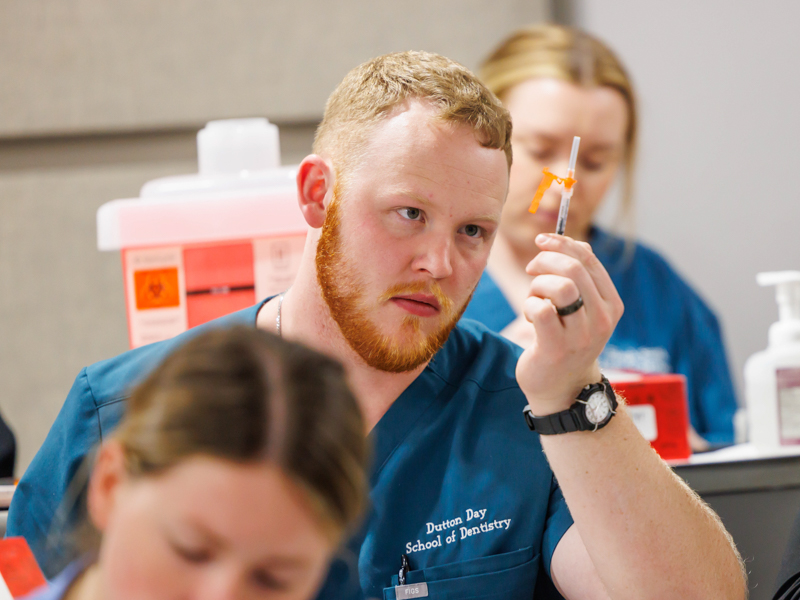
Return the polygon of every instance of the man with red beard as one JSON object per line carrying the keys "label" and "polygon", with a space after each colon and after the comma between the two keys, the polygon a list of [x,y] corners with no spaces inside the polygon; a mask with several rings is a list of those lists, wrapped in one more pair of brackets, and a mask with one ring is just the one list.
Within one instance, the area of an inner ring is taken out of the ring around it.
{"label": "man with red beard", "polygon": [[[468,70],[438,55],[409,52],[381,56],[351,71],[330,97],[311,155],[302,161],[297,178],[298,202],[311,229],[296,281],[287,292],[208,326],[248,322],[326,352],[342,361],[359,399],[374,448],[372,510],[348,544],[348,559],[334,568],[321,592],[321,598],[530,598],[551,580],[566,598],[744,598],[746,591],[738,555],[719,520],[655,455],[603,378],[596,361],[624,308],[607,274],[588,246],[562,236],[542,235],[536,241],[542,250],[527,268],[532,281],[524,312],[536,328],[537,342],[524,351],[473,322],[457,323],[485,267],[507,191],[511,153],[509,113]],[[174,340],[142,348],[83,370],[44,446],[23,479],[12,507],[9,530],[24,535],[45,559],[42,540],[70,477],[93,440],[116,424],[127,386],[191,332]],[[359,574],[347,573],[357,560]]]}

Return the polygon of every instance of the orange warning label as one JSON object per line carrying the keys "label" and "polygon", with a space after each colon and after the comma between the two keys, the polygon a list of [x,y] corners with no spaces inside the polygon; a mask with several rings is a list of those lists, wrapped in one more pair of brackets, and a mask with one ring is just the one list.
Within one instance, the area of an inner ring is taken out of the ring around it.
{"label": "orange warning label", "polygon": [[136,293],[136,306],[138,310],[173,307],[178,307],[180,303],[178,276],[178,269],[175,267],[162,269],[134,271],[134,282]]}

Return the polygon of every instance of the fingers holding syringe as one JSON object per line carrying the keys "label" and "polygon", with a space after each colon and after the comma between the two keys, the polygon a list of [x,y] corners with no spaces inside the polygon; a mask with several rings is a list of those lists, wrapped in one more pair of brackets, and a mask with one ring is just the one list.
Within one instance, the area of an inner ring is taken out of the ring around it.
{"label": "fingers holding syringe", "polygon": [[[528,295],[539,297],[550,301],[553,307],[551,311],[563,329],[570,330],[587,319],[593,326],[593,331],[602,336],[609,320],[609,309],[584,265],[577,259],[562,253],[542,251],[528,266],[528,272],[534,276]],[[570,310],[569,314],[565,314],[563,310]],[[576,303],[583,303],[577,307]]]}
{"label": "fingers holding syringe", "polygon": [[601,295],[588,269],[580,260],[562,252],[543,251],[529,264],[528,272],[535,275],[522,309],[535,330],[535,343],[522,354],[516,369],[517,379],[535,414],[547,414],[568,407],[582,386],[599,379],[597,359],[609,338],[618,319],[614,308]]}
{"label": "fingers holding syringe", "polygon": [[[602,298],[611,303],[620,303],[620,310],[622,309],[621,302],[617,291],[606,269],[594,254],[589,243],[577,241],[569,237],[552,234],[541,234],[536,237],[536,244],[542,251],[559,253],[569,256],[581,262],[589,274]],[[535,260],[528,267],[528,273],[533,275],[537,274],[530,270]]]}
{"label": "fingers holding syringe", "polygon": [[[607,331],[609,336],[622,315],[624,307],[617,291],[607,271],[593,253],[590,246],[583,242],[578,242],[568,237],[553,235],[541,235],[535,240],[542,250],[533,261],[529,263],[526,270],[535,280],[538,276],[549,274],[562,276],[574,282],[584,303],[584,308],[598,333]],[[553,299],[556,306],[566,306]]]}
{"label": "fingers holding syringe", "polygon": [[[536,280],[532,286],[532,294],[524,301],[523,312],[535,331],[535,342],[522,353],[516,367],[517,380],[535,415],[550,414],[568,408],[581,387],[600,378],[596,371],[596,358],[600,351],[591,330],[589,318],[583,308],[563,317],[559,316],[550,297],[553,292],[537,287]],[[536,277],[544,287],[549,276]],[[569,286],[563,285],[565,295]],[[563,278],[552,276],[553,280]]]}
{"label": "fingers holding syringe", "polygon": [[523,303],[523,313],[526,320],[533,325],[537,348],[549,362],[557,363],[582,351],[590,343],[588,314],[582,308],[567,316],[561,317],[557,312],[557,307],[570,306],[579,296],[577,288],[569,279],[553,275],[540,275],[532,282],[529,295]]}

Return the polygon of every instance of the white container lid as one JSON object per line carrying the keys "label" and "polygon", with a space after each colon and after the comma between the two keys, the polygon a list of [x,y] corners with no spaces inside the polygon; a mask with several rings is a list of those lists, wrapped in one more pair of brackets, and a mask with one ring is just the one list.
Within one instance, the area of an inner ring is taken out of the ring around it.
{"label": "white container lid", "polygon": [[145,183],[140,192],[140,198],[162,198],[180,196],[196,196],[217,195],[228,193],[233,195],[266,189],[282,188],[295,185],[298,166],[294,165],[274,169],[250,172],[244,171],[237,174],[217,175],[209,175],[197,174],[170,176],[155,179]]}
{"label": "white container lid", "polygon": [[102,250],[187,244],[307,233],[308,227],[297,203],[296,188],[297,166],[280,167],[278,128],[264,118],[211,121],[198,134],[199,173],[195,174],[160,178],[146,183],[142,189],[140,198],[115,200],[102,205],[97,213],[98,248]]}
{"label": "white container lid", "polygon": [[98,249],[106,251],[127,248],[173,245],[266,237],[307,233],[308,226],[297,204],[296,189],[293,183],[288,186],[243,191],[232,197],[229,191],[188,196],[177,196],[162,198],[139,198],[115,200],[102,205],[97,213]]}

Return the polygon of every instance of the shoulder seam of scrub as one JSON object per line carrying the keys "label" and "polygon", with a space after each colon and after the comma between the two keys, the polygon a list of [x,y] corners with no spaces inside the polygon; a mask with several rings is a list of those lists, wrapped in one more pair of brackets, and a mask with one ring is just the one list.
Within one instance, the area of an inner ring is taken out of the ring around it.
{"label": "shoulder seam of scrub", "polygon": [[512,385],[498,389],[488,389],[483,386],[479,381],[473,378],[465,378],[463,381],[466,383],[472,383],[481,390],[487,393],[492,393],[492,394],[505,392],[515,390],[521,391],[521,390],[516,382]]}
{"label": "shoulder seam of scrub", "polygon": [[97,399],[94,393],[91,383],[89,379],[88,367],[84,367],[78,377],[82,376],[85,380],[86,388],[96,409],[101,405],[98,404]]}
{"label": "shoulder seam of scrub", "polygon": [[88,367],[84,367],[83,371],[86,382],[86,386],[91,396],[96,409],[116,403],[128,400],[130,396],[130,393],[125,393],[105,399],[101,399],[100,403],[94,393],[92,385],[89,378]]}
{"label": "shoulder seam of scrub", "polygon": [[[468,377],[460,380],[460,384],[469,383],[473,384],[482,391],[487,393],[494,394],[517,390],[521,392],[521,390],[516,382],[512,385],[498,389],[488,389],[485,387],[475,378]],[[449,380],[436,371],[435,368],[431,367],[431,373],[435,375],[447,385],[459,389],[460,385]]]}

